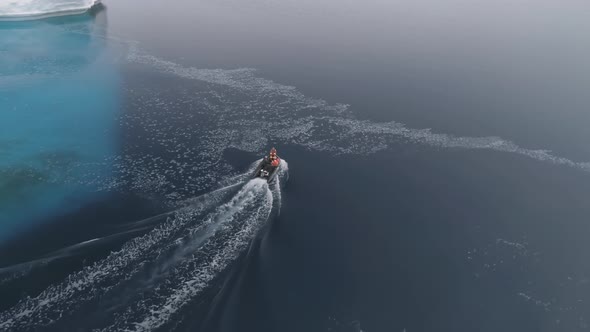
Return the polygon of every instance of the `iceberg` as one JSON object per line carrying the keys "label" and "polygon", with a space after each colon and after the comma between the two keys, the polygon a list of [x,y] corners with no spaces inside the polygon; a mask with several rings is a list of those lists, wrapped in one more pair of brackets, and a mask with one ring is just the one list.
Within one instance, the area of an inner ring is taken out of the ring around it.
{"label": "iceberg", "polygon": [[56,16],[81,14],[86,12],[100,3],[100,0],[5,0],[0,2],[0,20],[30,20]]}

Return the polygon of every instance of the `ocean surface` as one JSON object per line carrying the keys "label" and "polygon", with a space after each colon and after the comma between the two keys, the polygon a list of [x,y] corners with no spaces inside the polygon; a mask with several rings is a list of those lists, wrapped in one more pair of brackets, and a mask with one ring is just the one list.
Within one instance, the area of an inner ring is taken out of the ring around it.
{"label": "ocean surface", "polygon": [[[590,323],[590,75],[590,4],[584,1],[426,0],[411,1],[259,0],[104,1],[87,11],[93,0],[29,0],[0,3],[0,331],[238,331],[242,332],[519,331],[587,331]],[[276,182],[250,179],[257,162],[273,145],[283,160]]]}

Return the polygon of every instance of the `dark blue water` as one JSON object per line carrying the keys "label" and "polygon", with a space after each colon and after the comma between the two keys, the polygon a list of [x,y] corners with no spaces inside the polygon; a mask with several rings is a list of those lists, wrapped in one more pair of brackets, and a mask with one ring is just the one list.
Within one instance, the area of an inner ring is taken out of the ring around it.
{"label": "dark blue water", "polygon": [[[590,318],[589,207],[590,187],[588,132],[589,47],[585,40],[590,9],[586,3],[429,1],[405,2],[265,1],[182,1],[172,4],[129,0],[110,3],[85,15],[26,22],[0,22],[0,157],[0,328],[9,331],[303,331],[585,331]],[[253,165],[273,145],[284,160],[277,183],[249,180]]]}

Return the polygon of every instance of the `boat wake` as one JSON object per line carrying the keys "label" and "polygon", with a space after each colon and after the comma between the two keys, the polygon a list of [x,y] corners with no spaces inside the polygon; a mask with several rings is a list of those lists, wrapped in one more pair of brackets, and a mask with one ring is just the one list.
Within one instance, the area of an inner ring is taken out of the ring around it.
{"label": "boat wake", "polygon": [[[145,234],[132,239],[121,248],[104,259],[68,276],[63,282],[49,287],[36,297],[25,298],[12,308],[0,314],[0,330],[37,330],[49,327],[56,329],[76,326],[90,330],[115,331],[144,331],[151,330],[181,319],[180,309],[192,301],[244,251],[263,225],[280,209],[280,183],[286,181],[288,165],[285,161],[276,181],[270,185],[263,179],[244,179],[247,175],[235,178],[237,182],[185,202],[189,205],[172,212],[126,225],[124,230],[111,236],[137,231],[150,227],[154,228]],[[107,237],[84,242],[61,250],[37,260],[2,269],[0,273],[11,274],[26,273],[35,267],[77,252]],[[166,219],[161,224],[153,225],[157,220]]]}
{"label": "boat wake", "polygon": [[75,15],[84,13],[100,3],[100,0],[21,0],[17,1],[8,1],[0,3],[0,20],[29,20],[38,19],[56,16],[71,15]]}
{"label": "boat wake", "polygon": [[[229,128],[222,128],[224,135],[241,127],[241,132],[230,145],[246,150],[257,150],[269,141],[303,146],[311,150],[330,152],[336,154],[368,154],[387,149],[397,142],[420,144],[441,148],[477,150],[489,150],[520,155],[536,160],[574,168],[585,171],[590,171],[590,162],[579,162],[557,155],[546,149],[532,149],[520,146],[513,142],[496,136],[479,137],[459,136],[435,132],[430,129],[415,129],[395,121],[379,122],[357,119],[347,104],[330,104],[325,100],[308,97],[294,87],[285,85],[257,76],[256,70],[251,68],[242,68],[230,70],[220,69],[205,69],[187,66],[167,60],[142,52],[136,44],[131,43],[127,61],[148,66],[167,75],[175,76],[190,81],[206,82],[212,91],[200,91],[202,97],[208,95],[207,103],[202,104],[202,108],[215,109],[215,114],[224,113],[223,117],[237,120],[222,122]],[[243,96],[237,103],[233,99],[234,95]],[[223,109],[214,103],[219,99],[223,104]],[[249,121],[244,119],[257,119],[257,121]],[[265,136],[259,133],[270,133]]]}

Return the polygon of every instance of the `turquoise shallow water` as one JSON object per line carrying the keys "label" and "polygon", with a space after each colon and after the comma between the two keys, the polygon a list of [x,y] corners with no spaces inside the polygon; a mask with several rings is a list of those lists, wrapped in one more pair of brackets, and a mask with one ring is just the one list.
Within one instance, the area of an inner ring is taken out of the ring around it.
{"label": "turquoise shallow water", "polygon": [[88,174],[109,174],[109,165],[103,160],[111,154],[115,137],[112,131],[117,110],[119,85],[115,66],[100,32],[104,30],[106,22],[99,14],[73,17],[62,17],[30,22],[0,22],[0,74],[0,108],[1,116],[0,129],[0,217],[1,227],[0,240],[14,233],[28,228],[42,217],[47,217],[75,209],[78,203],[92,199],[94,188],[85,181]]}

